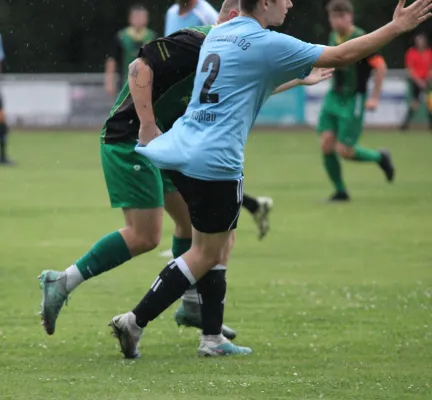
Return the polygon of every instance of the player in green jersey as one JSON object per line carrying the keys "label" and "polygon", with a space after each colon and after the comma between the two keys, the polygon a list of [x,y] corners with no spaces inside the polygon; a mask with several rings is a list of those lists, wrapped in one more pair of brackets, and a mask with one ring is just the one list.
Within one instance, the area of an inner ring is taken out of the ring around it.
{"label": "player in green jersey", "polygon": [[[375,110],[379,103],[381,88],[386,74],[387,68],[385,61],[380,55],[375,54],[350,67],[336,69],[331,88],[326,95],[321,113],[317,130],[321,135],[321,146],[324,158],[325,169],[335,189],[335,193],[329,200],[334,201],[348,201],[350,198],[343,178],[339,156],[346,160],[375,163],[384,171],[386,178],[390,183],[394,179],[395,171],[389,152],[385,150],[378,151],[365,148],[357,145],[363,129],[364,114],[366,110]],[[330,46],[337,46],[346,41],[365,35],[364,31],[353,24],[354,11],[350,0],[332,0],[327,7],[332,31],[330,35]],[[370,74],[375,69],[375,87],[370,98],[367,98],[367,86]]]}
{"label": "player in green jersey", "polygon": [[[156,33],[147,27],[149,19],[149,14],[146,8],[141,5],[134,5],[129,10],[129,26],[117,32],[111,49],[108,55],[105,70],[105,87],[108,94],[115,96],[121,89],[123,83],[127,80],[128,68],[129,64],[135,59],[141,46],[156,39]],[[119,74],[120,80],[117,79],[117,73]]]}

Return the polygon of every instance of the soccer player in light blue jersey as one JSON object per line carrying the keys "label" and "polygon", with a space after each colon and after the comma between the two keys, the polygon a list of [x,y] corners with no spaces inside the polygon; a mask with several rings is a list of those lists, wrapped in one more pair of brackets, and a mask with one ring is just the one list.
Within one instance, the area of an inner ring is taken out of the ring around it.
{"label": "soccer player in light blue jersey", "polygon": [[[136,150],[152,161],[157,167],[167,170],[174,183],[188,204],[193,230],[192,246],[189,251],[169,263],[161,272],[146,295],[133,311],[113,318],[111,324],[122,345],[123,352],[134,353],[144,328],[184,293],[191,285],[196,283],[201,302],[203,334],[197,354],[215,356],[233,354],[251,354],[250,348],[234,346],[221,333],[226,286],[225,273],[241,207],[243,191],[243,170],[244,148],[248,134],[262,105],[275,89],[284,82],[304,78],[313,67],[344,67],[367,57],[403,33],[411,30],[431,17],[432,0],[417,0],[405,9],[405,0],[400,0],[395,12],[393,21],[376,31],[334,47],[319,46],[305,43],[292,37],[267,30],[267,26],[281,26],[289,9],[293,6],[291,0],[240,0],[240,16],[211,30],[201,49],[191,102],[184,116],[177,120],[172,129],[159,137],[156,126],[148,131],[148,137],[140,136],[140,144]],[[142,86],[151,85],[151,80],[140,80]]]}
{"label": "soccer player in light blue jersey", "polygon": [[164,35],[167,36],[182,29],[192,27],[217,24],[218,16],[218,12],[205,0],[177,0],[176,3],[169,8],[166,14],[165,21],[165,30]]}

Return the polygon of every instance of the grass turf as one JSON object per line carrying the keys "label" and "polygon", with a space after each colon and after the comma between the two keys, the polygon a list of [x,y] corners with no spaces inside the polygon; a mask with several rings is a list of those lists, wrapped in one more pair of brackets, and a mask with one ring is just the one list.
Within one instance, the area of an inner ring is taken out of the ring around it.
{"label": "grass turf", "polygon": [[[40,295],[36,278],[42,269],[64,269],[82,255],[99,237],[122,226],[122,216],[118,210],[110,210],[99,159],[97,134],[14,134],[10,148],[20,165],[0,170],[0,399],[213,399],[432,399],[432,137],[425,134],[402,135],[371,132],[366,135],[364,144],[375,147],[385,144],[392,150],[398,167],[396,184],[388,186],[376,165],[344,163],[344,171],[354,202],[346,205],[328,205],[319,201],[330,194],[331,188],[322,170],[316,137],[311,134],[253,134],[248,143],[246,167],[246,192],[255,195],[271,195],[275,201],[270,235],[262,242],[257,242],[255,228],[249,215],[243,212],[230,268],[226,322],[239,331],[238,343],[253,347],[255,353],[249,358],[199,359],[195,356],[198,335],[195,329],[178,329],[172,319],[173,307],[147,328],[141,348],[144,357],[136,362],[124,361],[106,325],[112,316],[128,310],[138,302],[165,263],[156,250],[81,286],[62,312],[55,336],[47,337],[38,323]],[[169,247],[172,226],[167,218],[161,250]]]}

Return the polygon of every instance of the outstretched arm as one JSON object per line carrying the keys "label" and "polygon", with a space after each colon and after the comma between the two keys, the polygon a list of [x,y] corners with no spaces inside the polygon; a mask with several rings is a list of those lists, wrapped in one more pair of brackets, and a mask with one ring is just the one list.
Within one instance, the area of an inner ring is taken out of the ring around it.
{"label": "outstretched arm", "polygon": [[393,21],[381,28],[369,34],[349,41],[335,47],[326,47],[318,60],[315,64],[316,67],[344,67],[350,65],[367,57],[386,45],[400,35],[404,33],[412,30],[432,16],[430,12],[432,9],[432,0],[416,0],[411,6],[404,8],[406,0],[400,0],[394,14]]}
{"label": "outstretched arm", "polygon": [[314,85],[331,78],[333,74],[334,70],[333,68],[314,68],[310,74],[306,78],[302,80],[300,79],[296,79],[286,83],[280,86],[274,90],[273,95],[286,91],[298,86],[303,85],[310,86]]}
{"label": "outstretched arm", "polygon": [[145,63],[143,59],[138,59],[130,64],[128,81],[131,94],[140,123],[139,142],[142,145],[147,145],[152,140],[161,134],[159,129],[156,124],[152,103],[152,93],[153,73],[150,67]]}

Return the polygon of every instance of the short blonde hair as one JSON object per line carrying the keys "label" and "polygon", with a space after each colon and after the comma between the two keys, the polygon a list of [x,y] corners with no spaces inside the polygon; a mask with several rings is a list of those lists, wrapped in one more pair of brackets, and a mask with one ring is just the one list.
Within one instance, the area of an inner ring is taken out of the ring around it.
{"label": "short blonde hair", "polygon": [[220,12],[220,16],[225,17],[227,17],[230,11],[233,10],[240,11],[240,7],[239,0],[225,0],[221,7]]}

